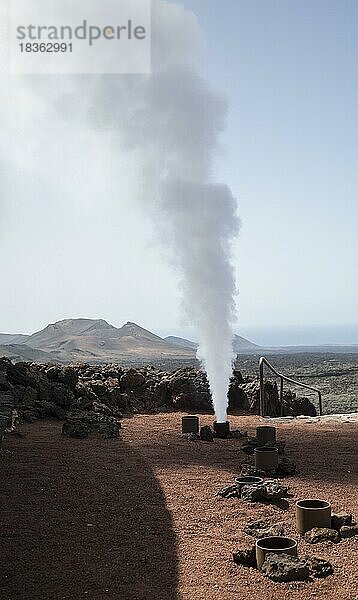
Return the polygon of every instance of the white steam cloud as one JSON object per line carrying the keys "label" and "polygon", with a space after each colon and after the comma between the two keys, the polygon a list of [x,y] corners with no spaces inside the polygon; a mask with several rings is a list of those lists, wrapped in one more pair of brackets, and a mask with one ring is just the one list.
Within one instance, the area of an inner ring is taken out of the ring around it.
{"label": "white steam cloud", "polygon": [[[83,196],[99,200],[104,172],[118,192],[118,197],[125,189],[132,200],[137,200],[154,221],[170,260],[179,273],[182,283],[184,308],[190,320],[197,328],[200,340],[199,356],[208,375],[217,421],[224,422],[227,418],[227,391],[232,368],[232,324],[235,319],[235,287],[234,272],[230,260],[232,243],[239,229],[235,200],[227,186],[213,182],[213,161],[225,121],[226,107],[224,102],[197,73],[195,56],[201,41],[201,33],[194,15],[179,5],[160,0],[153,3],[153,73],[149,76],[35,76],[17,77],[7,81],[8,96],[1,101],[2,139],[0,149],[3,172],[8,168],[2,186],[36,203],[36,189],[40,182],[48,188],[49,202],[59,193],[72,196],[73,205],[83,205]],[[8,184],[20,171],[22,185]],[[111,168],[105,163],[110,153]]]}

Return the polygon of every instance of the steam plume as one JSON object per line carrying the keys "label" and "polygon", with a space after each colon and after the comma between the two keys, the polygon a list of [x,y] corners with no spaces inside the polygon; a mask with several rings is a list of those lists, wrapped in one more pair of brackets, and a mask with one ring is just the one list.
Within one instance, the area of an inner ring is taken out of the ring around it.
{"label": "steam plume", "polygon": [[[7,123],[17,123],[16,110],[21,114],[21,136],[26,136],[32,156],[29,169],[28,153],[24,153],[24,141],[9,160],[9,144],[0,151],[16,168],[26,168],[37,175],[32,183],[35,190],[38,177],[53,186],[55,181],[63,181],[63,172],[67,173],[63,191],[73,195],[95,186],[100,194],[100,173],[95,159],[86,172],[78,173],[73,168],[86,140],[95,141],[99,156],[110,147],[114,165],[110,175],[119,191],[130,178],[129,173],[136,173],[131,179],[131,197],[138,199],[146,212],[152,216],[163,243],[168,250],[168,257],[179,273],[182,283],[184,308],[191,322],[197,327],[200,343],[198,354],[208,375],[217,421],[226,421],[228,383],[232,368],[232,325],[235,309],[235,282],[230,258],[231,244],[239,229],[235,201],[228,187],[214,183],[212,175],[213,161],[225,120],[226,104],[198,74],[195,64],[195,56],[201,41],[201,33],[194,15],[179,5],[162,0],[153,0],[153,70],[151,76],[125,76],[29,77],[11,82],[11,102],[2,108],[9,137],[15,135]],[[56,126],[56,154],[53,153],[51,136]],[[71,150],[68,143],[69,130],[71,134]]]}

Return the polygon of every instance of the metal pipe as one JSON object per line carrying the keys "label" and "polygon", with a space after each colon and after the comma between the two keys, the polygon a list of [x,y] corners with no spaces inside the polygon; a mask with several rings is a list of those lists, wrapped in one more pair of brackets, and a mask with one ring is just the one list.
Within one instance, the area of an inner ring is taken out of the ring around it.
{"label": "metal pipe", "polygon": [[223,439],[228,437],[230,432],[230,425],[228,421],[224,422],[219,422],[215,421],[214,424],[214,436],[218,438],[223,438]]}
{"label": "metal pipe", "polygon": [[260,404],[259,408],[260,416],[264,417],[265,408],[264,391],[264,363],[261,358],[260,361],[259,365],[260,373]]}
{"label": "metal pipe", "polygon": [[321,417],[323,413],[322,408],[322,395],[320,391],[318,391],[319,401],[319,413]]}

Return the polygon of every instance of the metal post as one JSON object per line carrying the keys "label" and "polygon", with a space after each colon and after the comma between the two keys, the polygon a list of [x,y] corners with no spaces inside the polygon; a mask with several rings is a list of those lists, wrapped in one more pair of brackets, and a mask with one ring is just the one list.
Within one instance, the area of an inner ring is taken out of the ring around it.
{"label": "metal post", "polygon": [[259,367],[260,371],[260,409],[259,407],[260,412],[260,416],[264,417],[265,407],[265,401],[264,396],[265,392],[264,385],[264,363],[263,359],[260,359]]}
{"label": "metal post", "polygon": [[322,397],[321,392],[318,392],[319,402],[319,413],[321,417],[323,413],[322,410]]}
{"label": "metal post", "polygon": [[280,412],[282,417],[284,412],[283,401],[283,392],[284,380],[282,376],[280,379]]}

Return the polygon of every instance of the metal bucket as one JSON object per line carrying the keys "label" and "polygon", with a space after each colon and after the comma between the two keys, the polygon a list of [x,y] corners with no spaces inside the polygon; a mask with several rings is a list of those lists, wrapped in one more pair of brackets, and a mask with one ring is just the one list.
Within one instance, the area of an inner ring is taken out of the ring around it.
{"label": "metal bucket", "polygon": [[263,446],[269,442],[270,442],[273,446],[276,440],[276,428],[271,426],[260,426],[256,428],[256,437],[259,443]]}
{"label": "metal bucket", "polygon": [[263,484],[263,480],[261,477],[251,476],[242,476],[235,478],[235,483],[238,490],[240,492],[243,486],[250,485],[259,485]]}
{"label": "metal bucket", "polygon": [[255,459],[255,465],[256,469],[259,469],[265,471],[272,471],[278,467],[278,452],[277,448],[271,447],[259,447],[255,449],[254,453]]}
{"label": "metal bucket", "polygon": [[214,436],[218,438],[227,438],[230,432],[230,428],[229,421],[223,422],[216,422],[215,420],[214,425]]}
{"label": "metal bucket", "polygon": [[282,537],[278,536],[271,536],[273,537],[262,538],[256,541],[256,555],[257,565],[258,569],[260,569],[265,560],[266,553],[284,554],[282,553],[288,554],[293,556],[297,556],[297,541],[291,538]]}
{"label": "metal bucket", "polygon": [[320,528],[331,528],[331,506],[329,502],[316,499],[308,499],[306,500],[298,501],[296,504],[296,527],[298,532],[302,535],[313,528],[317,527]]}
{"label": "metal bucket", "polygon": [[199,432],[199,418],[196,416],[186,416],[182,417],[182,433],[184,434],[189,433],[193,433],[198,434]]}

